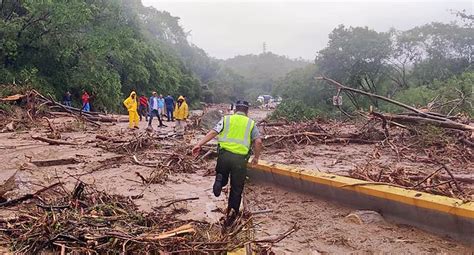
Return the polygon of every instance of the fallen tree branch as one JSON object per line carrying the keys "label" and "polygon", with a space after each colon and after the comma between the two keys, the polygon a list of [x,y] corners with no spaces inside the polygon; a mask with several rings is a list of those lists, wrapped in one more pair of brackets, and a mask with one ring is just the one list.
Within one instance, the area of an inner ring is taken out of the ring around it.
{"label": "fallen tree branch", "polygon": [[191,197],[189,198],[177,199],[169,201],[165,204],[154,208],[155,210],[158,209],[162,209],[170,206],[176,203],[182,202],[186,201],[197,200],[200,198],[198,197]]}
{"label": "fallen tree branch", "polygon": [[[474,184],[474,176],[464,175],[454,175],[453,173],[454,178],[459,182]],[[437,174],[439,175],[436,175],[439,180],[444,181],[453,179],[448,175],[443,175]],[[422,176],[421,176],[408,176],[409,179],[414,180],[422,180],[426,178]],[[443,169],[442,167],[441,169]]]}
{"label": "fallen tree branch", "polygon": [[421,121],[442,127],[458,129],[472,131],[474,131],[474,126],[467,125],[450,120],[448,117],[444,116],[441,117],[440,114],[433,114],[428,112],[424,112],[405,104],[389,98],[357,89],[346,86],[332,79],[325,77],[315,77],[315,79],[327,81],[332,84],[336,86],[338,89],[345,90],[357,93],[371,97],[377,98],[396,105],[409,110],[416,113],[424,118],[417,117],[411,116],[404,116],[403,118],[400,114],[399,116],[390,118],[386,114],[385,116],[388,120],[395,121],[400,121],[404,119],[412,121]]}
{"label": "fallen tree branch", "polygon": [[416,188],[417,187],[433,176],[437,174],[437,173],[444,168],[441,167],[439,168],[432,173],[427,176],[420,181],[416,184],[412,186],[412,188]]}
{"label": "fallen tree branch", "polygon": [[[44,99],[48,100],[54,105],[56,105],[63,109],[65,111],[70,113],[74,115],[77,115],[63,105],[57,102],[53,99],[51,95],[50,94],[49,99],[46,98],[40,94],[36,91],[35,92]],[[96,126],[96,127],[100,127],[101,126],[100,124],[81,114],[79,114],[79,117],[88,122]]]}
{"label": "fallen tree branch", "polygon": [[134,163],[138,165],[148,167],[153,167],[151,168],[157,167],[158,163],[154,163],[140,162],[136,156],[137,155],[133,155],[132,158]]}
{"label": "fallen tree branch", "polygon": [[22,196],[18,198],[12,199],[3,203],[0,203],[0,207],[6,207],[15,205],[27,200],[31,199],[46,191],[55,187],[61,184],[60,181],[49,186],[43,188],[39,190],[34,193],[27,194]]}
{"label": "fallen tree branch", "polygon": [[455,185],[458,190],[461,194],[464,194],[464,192],[461,188],[458,182],[454,176],[451,172],[449,168],[444,163],[438,162],[438,164],[440,164],[443,169],[448,173]]}
{"label": "fallen tree branch", "polygon": [[379,113],[379,114],[383,116],[388,120],[396,122],[407,123],[414,123],[429,124],[435,126],[446,128],[450,128],[455,129],[467,131],[474,131],[474,127],[472,126],[453,121],[447,119],[443,120],[437,120],[430,118],[425,118],[417,116],[401,115],[383,115]]}
{"label": "fallen tree branch", "polygon": [[64,159],[59,159],[43,160],[39,160],[31,161],[31,163],[39,167],[54,166],[71,164],[75,164],[81,162],[74,158],[62,158]]}
{"label": "fallen tree branch", "polygon": [[53,145],[80,145],[77,143],[69,142],[61,140],[52,139],[38,136],[32,136],[32,139],[37,140],[48,143],[48,144]]}
{"label": "fallen tree branch", "polygon": [[296,223],[295,223],[292,227],[283,233],[277,236],[273,237],[268,237],[257,240],[254,240],[253,243],[277,243],[279,242],[294,232],[298,230]]}
{"label": "fallen tree branch", "polygon": [[350,91],[356,93],[357,93],[371,97],[377,98],[391,103],[409,110],[428,118],[434,118],[440,120],[446,120],[446,118],[443,118],[431,115],[421,111],[415,108],[405,104],[386,97],[375,94],[374,94],[357,89],[346,86],[332,79],[325,77],[315,77],[316,80],[323,80],[333,84],[334,85],[339,89],[344,90]]}

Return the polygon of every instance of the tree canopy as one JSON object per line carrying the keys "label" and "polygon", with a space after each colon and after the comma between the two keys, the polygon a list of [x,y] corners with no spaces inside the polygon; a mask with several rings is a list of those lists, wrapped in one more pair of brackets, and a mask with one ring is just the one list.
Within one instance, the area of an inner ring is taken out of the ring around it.
{"label": "tree canopy", "polygon": [[59,97],[69,89],[77,98],[83,89],[94,95],[94,106],[99,110],[119,110],[124,96],[134,89],[139,93],[148,93],[155,89],[161,93],[184,94],[191,100],[200,100],[200,82],[186,63],[177,53],[173,45],[187,43],[185,34],[175,18],[168,13],[141,6],[141,1],[129,0],[116,1],[108,0],[65,1],[26,1],[10,0],[2,1],[0,27],[1,40],[0,57],[0,83],[32,84],[39,89]]}
{"label": "tree canopy", "polygon": [[[279,81],[274,93],[281,94],[286,100],[299,101],[318,110],[323,113],[330,113],[337,110],[332,104],[331,97],[337,93],[336,89],[314,79],[315,76],[327,76],[348,86],[402,101],[417,107],[436,107],[440,112],[453,114],[459,112],[473,113],[472,102],[472,78],[474,74],[473,63],[474,28],[468,15],[458,13],[464,22],[447,24],[439,23],[431,23],[404,31],[393,29],[387,32],[378,32],[366,27],[347,27],[340,25],[331,32],[328,44],[325,48],[319,51],[312,67],[308,67],[291,72]],[[343,97],[344,107],[348,111],[366,107],[370,105],[384,109],[397,110],[374,98],[358,96],[347,92]]]}

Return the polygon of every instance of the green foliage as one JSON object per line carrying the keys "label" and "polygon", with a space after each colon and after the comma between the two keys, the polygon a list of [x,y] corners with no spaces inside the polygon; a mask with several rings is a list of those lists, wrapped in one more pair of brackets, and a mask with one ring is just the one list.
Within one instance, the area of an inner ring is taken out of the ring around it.
{"label": "green foliage", "polygon": [[[457,113],[465,113],[472,116],[474,112],[472,105],[473,98],[473,94],[472,90],[474,82],[474,72],[465,72],[458,76],[454,76],[449,79],[444,81],[436,80],[428,86],[423,86],[411,87],[407,89],[399,91],[395,96],[394,99],[417,108],[424,108],[428,107],[430,110],[445,114],[453,115]],[[385,103],[380,107],[384,110],[393,112],[402,111],[402,109],[391,104]]]}
{"label": "green foliage", "polygon": [[[198,51],[187,44],[186,37],[176,18],[167,13],[144,7],[139,0],[110,0],[62,1],[6,1],[2,6],[0,24],[0,83],[30,84],[43,93],[51,93],[57,99],[61,99],[63,94],[69,90],[75,99],[75,104],[80,105],[79,100],[82,90],[88,91],[93,97],[92,106],[97,110],[117,110],[121,108],[124,95],[128,95],[131,90],[136,90],[140,93],[147,93],[157,89],[159,93],[184,94],[191,101],[200,99],[200,80],[194,77],[193,71],[186,66],[184,59],[168,46],[178,42],[195,51]],[[154,21],[147,24],[147,20]]]}
{"label": "green foliage", "polygon": [[238,99],[247,98],[247,93],[244,91],[248,84],[248,82],[243,76],[236,74],[232,69],[222,67],[208,83],[206,87],[206,96],[205,98],[206,102],[217,103],[227,103],[236,101]]}
{"label": "green foliage", "polygon": [[[288,73],[284,78],[280,79],[273,93],[282,95],[283,99],[296,101],[301,100],[309,106],[329,115],[334,115],[334,111],[338,109],[332,105],[331,97],[336,94],[335,87],[329,87],[314,80],[314,76],[324,75],[336,80],[348,86],[394,99],[419,108],[424,108],[446,114],[466,113],[472,116],[473,112],[472,102],[473,70],[472,61],[473,57],[474,31],[469,16],[457,14],[464,19],[464,25],[435,23],[428,24],[405,31],[398,31],[393,29],[387,33],[379,33],[366,27],[353,27],[347,28],[342,25],[333,30],[329,37],[328,46],[319,52],[314,65]],[[370,105],[385,111],[396,112],[404,110],[386,102],[353,93],[342,93],[344,110],[350,112],[357,109],[368,109]]]}
{"label": "green foliage", "polygon": [[313,79],[319,71],[318,67],[314,63],[303,68],[297,69],[289,73],[283,78],[278,81],[273,93],[281,96],[284,100],[293,101],[300,101],[305,102],[306,105],[313,108],[318,109],[319,112],[330,113],[337,110],[332,104],[332,96],[336,95],[337,90],[326,83]]}
{"label": "green foliage", "polygon": [[279,104],[275,111],[271,114],[270,119],[285,119],[291,121],[295,121],[295,122],[313,119],[321,115],[321,112],[309,106],[305,103],[301,101],[294,101],[286,100]]}
{"label": "green foliage", "polygon": [[448,135],[445,135],[445,130],[442,128],[431,125],[423,125],[421,126],[417,126],[415,130],[419,133],[418,134],[415,138],[419,144],[423,146],[423,147],[436,146],[446,146],[447,144],[451,144],[455,142],[453,137]]}
{"label": "green foliage", "polygon": [[4,112],[8,115],[12,115],[14,111],[11,104],[4,103],[0,103],[0,113]]}
{"label": "green foliage", "polygon": [[474,109],[472,104],[474,97],[473,93],[474,79],[474,71],[468,71],[470,72],[465,72],[458,76],[449,79],[445,81],[434,81],[433,86],[436,90],[436,95],[439,95],[436,99],[438,105],[434,105],[434,107],[438,107],[437,110],[444,114],[466,113],[472,117],[474,114]]}
{"label": "green foliage", "polygon": [[[321,73],[325,75],[341,82],[351,87],[361,89],[368,92],[375,93],[379,93],[381,88],[377,85],[387,78],[384,75],[384,61],[388,59],[390,55],[390,47],[391,43],[389,34],[385,33],[379,33],[366,27],[351,27],[347,28],[341,25],[333,30],[329,36],[329,42],[327,47],[319,52],[316,60],[317,64],[320,68]],[[362,98],[355,96],[351,100],[355,103],[362,100],[369,100],[377,107],[378,101],[374,99]]]}
{"label": "green foliage", "polygon": [[472,69],[472,46],[474,43],[474,29],[468,22],[463,25],[459,25],[455,23],[445,24],[435,22],[404,31],[400,31],[392,30],[392,58],[389,66],[391,79],[398,85],[404,88],[410,86],[430,86],[436,80],[446,80],[453,76]]}
{"label": "green foliage", "polygon": [[[425,86],[421,86],[417,87],[411,87],[405,90],[400,91],[394,98],[395,100],[399,101],[416,108],[420,108],[425,106],[432,101],[436,94],[435,91]],[[403,109],[392,104],[384,103],[382,109],[391,112],[398,112],[403,111]]]}
{"label": "green foliage", "polygon": [[31,89],[32,88],[28,86],[10,85],[4,85],[0,86],[0,98],[3,98],[11,95],[18,94],[23,94],[27,91]]}

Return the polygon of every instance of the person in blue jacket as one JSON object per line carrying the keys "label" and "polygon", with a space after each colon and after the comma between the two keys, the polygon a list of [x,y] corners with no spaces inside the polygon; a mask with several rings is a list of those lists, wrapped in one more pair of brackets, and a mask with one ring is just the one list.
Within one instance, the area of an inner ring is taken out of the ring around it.
{"label": "person in blue jacket", "polygon": [[169,95],[164,98],[164,99],[166,107],[166,111],[167,119],[168,123],[170,121],[174,121],[173,110],[174,112],[174,105],[175,103],[173,97],[170,95]]}

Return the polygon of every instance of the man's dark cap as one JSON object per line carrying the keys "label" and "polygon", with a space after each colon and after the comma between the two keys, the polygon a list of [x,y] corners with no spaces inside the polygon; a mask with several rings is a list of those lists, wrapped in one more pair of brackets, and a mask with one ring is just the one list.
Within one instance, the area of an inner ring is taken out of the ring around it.
{"label": "man's dark cap", "polygon": [[248,102],[244,100],[238,100],[237,102],[236,100],[235,106],[237,107],[241,106],[239,107],[244,107],[249,108],[249,106],[250,106]]}

